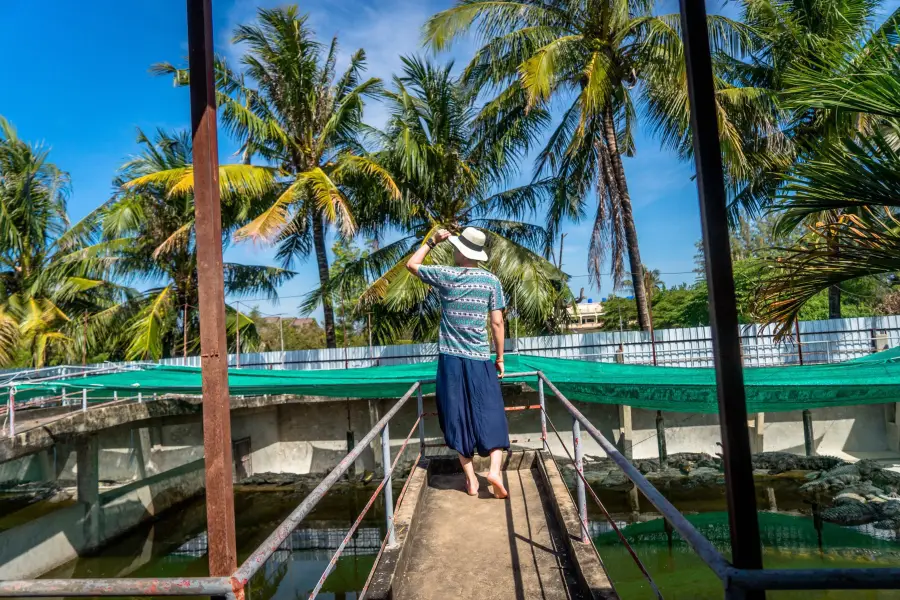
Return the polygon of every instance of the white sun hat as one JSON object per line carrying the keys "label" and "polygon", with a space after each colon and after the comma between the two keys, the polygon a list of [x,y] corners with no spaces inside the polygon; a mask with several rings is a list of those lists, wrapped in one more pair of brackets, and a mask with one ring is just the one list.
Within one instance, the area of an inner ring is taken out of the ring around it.
{"label": "white sun hat", "polygon": [[459,236],[452,236],[447,239],[462,255],[469,259],[482,262],[488,260],[488,256],[484,249],[486,238],[485,234],[478,229],[471,227],[466,227]]}

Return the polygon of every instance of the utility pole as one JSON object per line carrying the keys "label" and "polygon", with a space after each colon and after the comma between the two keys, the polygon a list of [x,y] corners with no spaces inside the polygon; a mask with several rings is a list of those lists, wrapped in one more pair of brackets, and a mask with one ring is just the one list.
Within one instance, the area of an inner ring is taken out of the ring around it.
{"label": "utility pole", "polygon": [[188,345],[188,304],[189,303],[185,302],[183,312],[183,356],[186,360],[188,351],[187,349]]}
{"label": "utility pole", "polygon": [[236,304],[236,368],[240,368],[240,321],[241,317],[240,308],[240,304],[239,300]]}
{"label": "utility pole", "polygon": [[82,365],[86,367],[87,361],[87,313],[83,313],[82,323],[83,325],[83,330],[82,353]]}
{"label": "utility pole", "polygon": [[212,15],[212,0],[187,0],[189,66],[191,74],[190,84],[197,263],[199,297],[200,345],[203,401],[202,405],[205,465],[205,487],[209,557],[209,575],[215,577],[229,576],[237,568],[230,411],[222,247],[221,212],[218,179],[218,156]]}

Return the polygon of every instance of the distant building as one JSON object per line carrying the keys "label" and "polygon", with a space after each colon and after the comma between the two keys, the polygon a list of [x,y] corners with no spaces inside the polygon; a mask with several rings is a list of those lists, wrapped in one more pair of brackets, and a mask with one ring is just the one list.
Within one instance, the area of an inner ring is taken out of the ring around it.
{"label": "distant building", "polygon": [[[284,318],[284,325],[289,327],[302,328],[308,326],[317,326],[317,321],[313,318],[298,318]],[[261,320],[268,324],[278,325],[282,317],[265,317]]]}
{"label": "distant building", "polygon": [[569,330],[581,333],[587,333],[595,331],[599,331],[603,324],[603,306],[601,302],[593,302],[590,298],[586,301],[567,308],[568,318],[568,326]]}

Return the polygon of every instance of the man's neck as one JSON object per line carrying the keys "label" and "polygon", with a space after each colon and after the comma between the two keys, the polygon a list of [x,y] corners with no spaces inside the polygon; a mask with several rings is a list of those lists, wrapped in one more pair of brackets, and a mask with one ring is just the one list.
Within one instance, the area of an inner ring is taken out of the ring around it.
{"label": "man's neck", "polygon": [[471,261],[465,260],[467,261],[462,261],[456,266],[467,268],[478,268],[478,265],[479,266],[477,261]]}

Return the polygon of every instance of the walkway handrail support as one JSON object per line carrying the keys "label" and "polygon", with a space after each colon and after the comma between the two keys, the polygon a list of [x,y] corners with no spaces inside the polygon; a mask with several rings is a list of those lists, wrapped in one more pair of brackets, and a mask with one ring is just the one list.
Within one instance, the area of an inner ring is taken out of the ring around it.
{"label": "walkway handrail support", "polygon": [[235,600],[235,592],[230,579],[226,577],[201,577],[197,578],[120,578],[0,580],[0,597],[82,597],[111,596],[203,596],[224,597]]}
{"label": "walkway handrail support", "polygon": [[421,384],[417,381],[409,389],[368,433],[357,444],[323,480],[262,544],[257,550],[250,555],[232,576],[232,580],[237,587],[243,587],[299,524],[311,511],[328,491],[342,476],[387,424],[399,411],[419,388]]}
{"label": "walkway handrail support", "polygon": [[[381,432],[382,462],[384,473],[384,499],[385,517],[387,529],[388,547],[392,547],[396,545],[395,531],[393,525],[393,515],[394,509],[392,487],[392,470],[390,466],[391,461],[390,442],[390,432],[389,423],[385,422]],[[421,386],[416,386],[419,394],[421,394]]]}

